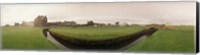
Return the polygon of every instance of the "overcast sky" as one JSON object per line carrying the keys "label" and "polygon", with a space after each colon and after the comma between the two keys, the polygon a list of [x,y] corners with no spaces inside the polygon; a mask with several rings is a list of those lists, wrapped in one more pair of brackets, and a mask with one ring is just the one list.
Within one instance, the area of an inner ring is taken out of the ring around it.
{"label": "overcast sky", "polygon": [[137,2],[133,3],[76,3],[56,4],[7,4],[1,5],[1,25],[9,24],[13,25],[15,22],[19,22],[20,23],[23,21],[32,21],[39,15],[46,15],[48,19],[48,22],[59,21],[65,21],[63,20],[70,21],[75,21],[78,23],[85,23],[89,20],[93,20],[94,22],[103,23],[114,23],[117,21],[121,22],[120,23],[139,24],[143,24],[160,23],[158,24],[166,23],[178,25],[193,25],[195,24],[196,14],[195,2],[147,2],[141,2],[135,3]]}

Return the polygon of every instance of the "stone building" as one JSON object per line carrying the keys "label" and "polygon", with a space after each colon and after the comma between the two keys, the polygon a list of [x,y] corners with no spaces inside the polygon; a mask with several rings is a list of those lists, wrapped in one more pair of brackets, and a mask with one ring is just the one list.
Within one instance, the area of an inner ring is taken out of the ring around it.
{"label": "stone building", "polygon": [[37,26],[35,27],[40,26],[46,26],[47,24],[47,17],[45,16],[40,15],[38,16],[37,17],[34,21],[34,26]]}

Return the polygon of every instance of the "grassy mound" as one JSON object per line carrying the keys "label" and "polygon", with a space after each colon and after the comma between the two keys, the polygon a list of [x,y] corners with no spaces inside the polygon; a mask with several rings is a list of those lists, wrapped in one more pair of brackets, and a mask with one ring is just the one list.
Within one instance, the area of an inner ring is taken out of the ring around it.
{"label": "grassy mound", "polygon": [[50,29],[50,31],[57,33],[59,33],[61,35],[69,36],[69,37],[82,39],[91,40],[98,40],[109,39],[116,38],[121,36],[128,35],[138,32],[144,29],[143,27],[137,26],[131,26],[129,27],[79,27],[75,28],[69,27],[59,27]]}
{"label": "grassy mound", "polygon": [[51,31],[49,31],[52,36],[60,42],[70,48],[75,49],[97,49],[112,50],[118,49],[125,46],[126,46],[126,45],[131,43],[140,37],[144,35],[150,35],[156,31],[158,30],[154,28],[150,28],[152,29],[146,29],[133,33],[129,35],[127,35],[121,36],[117,38],[115,37],[116,38],[104,39],[94,39],[96,40],[92,39],[94,40],[89,39],[85,39],[75,38],[71,36],[61,35],[60,33],[56,33]]}

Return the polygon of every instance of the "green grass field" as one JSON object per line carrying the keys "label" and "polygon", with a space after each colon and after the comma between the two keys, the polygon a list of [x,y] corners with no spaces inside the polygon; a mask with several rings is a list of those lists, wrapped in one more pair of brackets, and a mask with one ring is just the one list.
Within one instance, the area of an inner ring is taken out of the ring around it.
{"label": "green grass field", "polygon": [[18,49],[33,50],[51,50],[60,49],[57,47],[46,39],[43,35],[41,29],[42,31],[42,28],[26,27],[2,27],[2,48],[5,49]]}
{"label": "green grass field", "polygon": [[129,49],[129,51],[144,52],[187,52],[192,53],[192,52],[194,53],[195,52],[194,41],[194,27],[186,26],[180,26],[182,27],[177,27],[177,29],[171,30],[162,29],[158,31],[144,41],[140,43]]}
{"label": "green grass field", "polygon": [[126,35],[133,34],[140,31],[144,29],[144,27],[136,26],[132,26],[128,27],[76,27],[78,28],[65,27],[53,28],[49,30],[57,33],[58,33],[62,35],[64,35],[72,37],[81,39],[94,40],[109,39],[118,37]]}
{"label": "green grass field", "polygon": [[[133,52],[195,52],[194,41],[194,27],[182,26],[181,27],[177,27],[177,29],[161,29],[145,40],[137,44],[128,50],[128,51]],[[2,48],[5,49],[17,49],[36,50],[60,50],[60,49],[46,39],[42,33],[42,28],[36,27],[2,27]],[[104,39],[115,38],[121,36],[130,34],[135,33],[144,29],[143,27],[135,26],[136,27],[133,26],[129,27],[79,27],[75,28],[67,27],[57,27],[50,29],[51,31],[76,38],[85,39],[95,40],[98,39]]]}

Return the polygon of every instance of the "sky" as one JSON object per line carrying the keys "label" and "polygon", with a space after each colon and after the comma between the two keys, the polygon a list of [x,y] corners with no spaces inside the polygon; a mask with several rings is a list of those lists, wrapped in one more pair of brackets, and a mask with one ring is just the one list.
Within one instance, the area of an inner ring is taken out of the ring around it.
{"label": "sky", "polygon": [[23,21],[28,21],[28,22],[32,21],[39,15],[43,15],[47,16],[48,20],[48,22],[62,21],[66,20],[67,21],[75,21],[80,24],[86,23],[87,21],[92,20],[95,22],[100,23],[109,23],[113,24],[116,22],[132,24],[164,24],[166,23],[176,25],[195,25],[196,15],[196,6],[195,2],[129,2],[125,3],[72,3],[52,4],[5,4],[1,5],[1,25],[9,24],[12,25],[16,22],[20,23]]}

